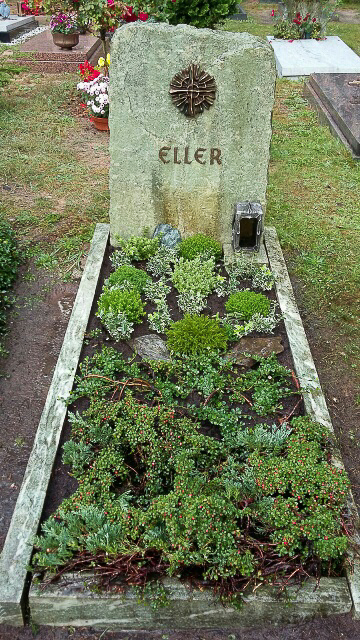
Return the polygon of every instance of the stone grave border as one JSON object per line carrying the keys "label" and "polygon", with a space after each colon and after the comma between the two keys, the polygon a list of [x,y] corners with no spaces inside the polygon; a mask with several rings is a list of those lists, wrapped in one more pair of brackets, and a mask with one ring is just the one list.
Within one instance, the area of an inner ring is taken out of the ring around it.
{"label": "stone grave border", "polygon": [[[352,609],[355,618],[360,617],[360,567],[358,558],[353,557],[353,570],[347,572],[347,578],[322,578],[318,587],[312,578],[302,588],[290,586],[280,600],[276,587],[264,587],[257,592],[248,592],[244,597],[244,606],[239,609],[220,605],[208,591],[193,591],[178,581],[166,578],[163,582],[169,598],[168,606],[155,610],[138,601],[138,595],[130,588],[123,594],[99,594],[89,586],[92,574],[72,574],[43,591],[39,585],[31,585],[27,569],[32,553],[32,539],[37,531],[66,412],[66,405],[61,401],[71,390],[81,351],[83,339],[93,302],[109,234],[109,225],[97,224],[87,261],[34,443],[0,560],[0,623],[20,626],[31,617],[33,623],[57,626],[88,626],[122,630],[176,628],[234,628],[240,626],[254,626],[267,622],[294,622],[317,615],[347,613]],[[285,261],[274,228],[265,227],[265,245],[270,266],[274,274],[278,300],[284,319],[297,376],[302,386],[307,388],[304,397],[306,413],[333,431],[331,421],[294,296]],[[337,450],[333,456],[334,465],[344,468]],[[350,495],[349,510],[358,518],[352,495]],[[354,542],[359,539],[356,532]]]}

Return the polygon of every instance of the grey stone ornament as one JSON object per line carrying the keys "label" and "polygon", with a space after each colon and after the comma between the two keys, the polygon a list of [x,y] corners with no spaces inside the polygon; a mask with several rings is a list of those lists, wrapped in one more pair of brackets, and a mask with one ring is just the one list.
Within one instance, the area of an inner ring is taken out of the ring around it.
{"label": "grey stone ornament", "polygon": [[181,236],[180,232],[169,224],[161,224],[157,225],[153,234],[153,237],[157,237],[161,234],[160,242],[162,245],[172,249],[181,242]]}
{"label": "grey stone ornament", "polygon": [[165,343],[159,336],[152,334],[142,336],[138,337],[130,341],[129,343],[132,347],[142,358],[146,358],[154,360],[161,360],[166,361],[170,360],[170,355]]}

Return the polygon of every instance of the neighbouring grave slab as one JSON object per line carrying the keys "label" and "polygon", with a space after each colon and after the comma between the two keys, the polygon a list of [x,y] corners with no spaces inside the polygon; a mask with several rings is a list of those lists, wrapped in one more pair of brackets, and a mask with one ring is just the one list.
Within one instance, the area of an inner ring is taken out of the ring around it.
{"label": "neighbouring grave slab", "polygon": [[26,55],[18,59],[19,64],[26,67],[35,72],[47,72],[51,73],[58,72],[67,71],[71,72],[78,71],[78,65],[86,60],[95,65],[102,52],[102,46],[100,38],[90,35],[80,35],[79,44],[70,51],[62,50],[54,44],[50,30],[46,30],[23,43],[18,49],[24,54],[29,53],[28,58]]}
{"label": "neighbouring grave slab", "polygon": [[305,84],[304,90],[304,94],[315,107],[320,116],[321,121],[327,123],[331,129],[344,143],[350,150],[355,158],[360,158],[360,73],[358,74],[313,74]]}
{"label": "neighbouring grave slab", "polygon": [[277,72],[279,77],[288,76],[306,76],[315,73],[360,73],[360,57],[337,36],[329,36],[322,40],[309,39],[305,39],[290,41],[286,40],[276,39],[272,36],[267,36],[267,39],[271,44],[274,50]]}
{"label": "neighbouring grave slab", "polygon": [[37,27],[38,23],[33,16],[24,16],[10,15],[9,19],[0,19],[0,42],[10,42],[23,33],[31,31]]}
{"label": "neighbouring grave slab", "polygon": [[[111,195],[110,210],[111,243],[116,244],[116,234],[126,237],[141,234],[144,228],[154,229],[160,223],[172,224],[184,237],[201,231],[224,243],[230,244],[235,203],[245,201],[265,203],[275,72],[271,47],[259,38],[248,34],[198,29],[185,25],[171,26],[164,24],[132,23],[117,30],[112,41],[112,61],[110,95],[110,191]],[[172,95],[185,110],[189,110],[186,116],[173,102]],[[196,112],[199,105],[199,112],[190,118],[192,109]],[[200,111],[206,101],[209,108]],[[170,94],[171,82],[174,93]]]}

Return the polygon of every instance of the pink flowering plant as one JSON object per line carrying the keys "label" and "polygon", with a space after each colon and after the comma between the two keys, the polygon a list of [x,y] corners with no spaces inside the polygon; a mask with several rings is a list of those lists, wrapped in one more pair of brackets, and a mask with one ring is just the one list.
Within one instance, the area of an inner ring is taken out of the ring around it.
{"label": "pink flowering plant", "polygon": [[77,89],[82,92],[82,96],[83,102],[87,107],[92,117],[108,118],[109,112],[109,99],[108,92],[109,80],[108,76],[101,74],[94,79],[88,82],[83,81],[77,84]]}
{"label": "pink flowering plant", "polygon": [[76,14],[72,13],[67,14],[65,13],[59,13],[58,15],[53,15],[50,22],[50,26],[51,32],[55,33],[70,34],[77,32],[78,28],[76,17]]}

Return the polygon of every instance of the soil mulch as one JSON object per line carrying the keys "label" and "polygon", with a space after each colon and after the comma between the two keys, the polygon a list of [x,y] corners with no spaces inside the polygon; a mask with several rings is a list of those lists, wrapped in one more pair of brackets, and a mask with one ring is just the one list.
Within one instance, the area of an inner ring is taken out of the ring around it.
{"label": "soil mulch", "polygon": [[[19,278],[16,288],[17,302],[6,346],[10,353],[7,359],[0,361],[0,370],[7,376],[0,379],[0,443],[1,493],[0,542],[4,541],[43,407],[76,292],[78,283],[56,283],[46,271],[39,277],[37,271],[37,280],[30,282]],[[29,627],[17,629],[6,625],[0,626],[0,640],[29,640],[35,637],[39,640],[122,640],[250,640],[309,640],[316,636],[318,640],[358,640],[360,636],[360,621],[354,621],[350,614],[325,619],[319,618],[294,625],[268,626],[250,630],[208,630],[112,632],[105,630],[42,627],[38,629]],[[360,450],[353,436],[359,422],[359,408],[354,405],[355,383],[338,352],[341,348],[332,334],[330,327],[311,314],[302,311],[302,316],[336,431],[338,435],[346,468],[350,475],[357,504],[360,505]],[[295,281],[295,291],[301,309],[301,290]]]}

